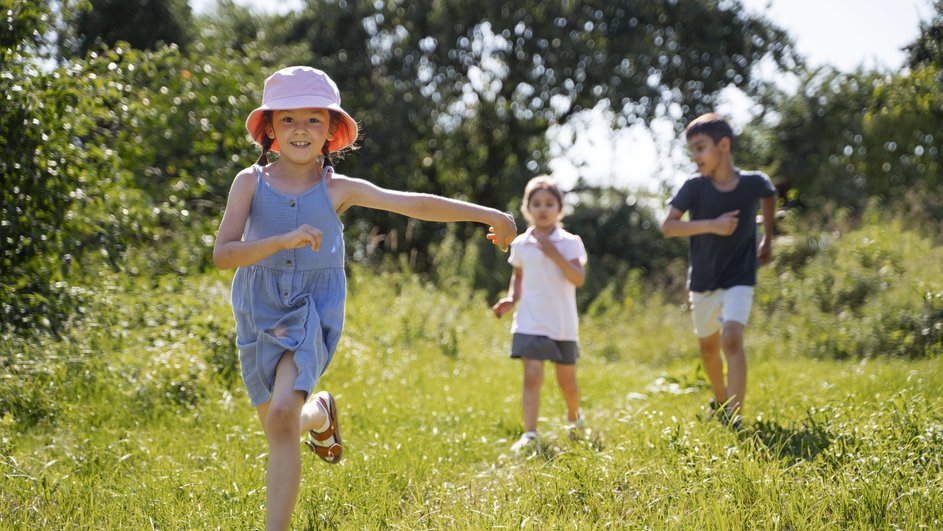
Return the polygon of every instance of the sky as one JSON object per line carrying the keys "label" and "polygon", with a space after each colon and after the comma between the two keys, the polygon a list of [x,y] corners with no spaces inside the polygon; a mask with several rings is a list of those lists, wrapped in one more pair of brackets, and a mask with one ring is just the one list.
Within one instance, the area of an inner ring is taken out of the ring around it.
{"label": "sky", "polygon": [[932,0],[742,0],[745,7],[752,12],[763,12],[766,17],[785,29],[794,36],[797,48],[812,64],[830,64],[842,70],[850,70],[860,65],[895,68],[902,65],[905,55],[900,49],[914,40],[918,34],[920,20],[928,21],[933,15]]}
{"label": "sky", "polygon": [[[905,54],[901,49],[918,37],[920,21],[929,21],[933,14],[932,0],[741,0],[746,10],[764,15],[792,35],[797,49],[811,66],[830,65],[847,72],[860,66],[896,70],[903,65]],[[566,129],[551,131],[551,154],[556,156],[551,166],[553,174],[566,188],[581,175],[593,183],[655,191],[663,181],[675,187],[689,171],[683,151],[673,144],[674,132],[670,124],[653,124],[651,130],[638,126],[616,132],[610,131],[606,125],[605,109],[597,108],[585,113],[580,122],[571,125],[578,133],[575,145],[555,140],[568,137]],[[749,103],[736,89],[724,92],[724,102],[718,110],[730,117],[736,127],[750,118]],[[281,13],[300,8],[304,0],[234,0],[239,4],[270,13]],[[215,0],[189,0],[195,12],[202,13],[214,6]]]}

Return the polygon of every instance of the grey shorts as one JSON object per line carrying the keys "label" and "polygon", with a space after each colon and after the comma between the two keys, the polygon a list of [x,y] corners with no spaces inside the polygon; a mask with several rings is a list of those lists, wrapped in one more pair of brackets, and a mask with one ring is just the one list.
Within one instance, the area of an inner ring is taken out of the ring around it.
{"label": "grey shorts", "polygon": [[523,358],[545,360],[566,365],[574,365],[579,355],[579,347],[577,341],[558,341],[545,336],[514,333],[512,337],[511,358]]}

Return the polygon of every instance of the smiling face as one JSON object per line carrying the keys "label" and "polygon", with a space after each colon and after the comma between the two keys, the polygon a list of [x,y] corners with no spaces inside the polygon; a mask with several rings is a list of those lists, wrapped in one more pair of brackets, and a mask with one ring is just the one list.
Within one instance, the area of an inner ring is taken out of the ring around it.
{"label": "smiling face", "polygon": [[552,230],[560,219],[562,211],[562,205],[556,196],[550,191],[546,189],[538,189],[531,194],[527,206],[527,212],[529,220],[537,229],[544,231]]}
{"label": "smiling face", "polygon": [[272,121],[267,129],[267,133],[278,141],[281,153],[280,157],[296,164],[306,164],[316,160],[321,153],[325,142],[333,138],[333,128],[331,124],[329,111],[321,108],[304,108],[306,109],[277,110],[272,113]]}
{"label": "smiling face", "polygon": [[697,166],[702,175],[709,176],[715,175],[718,169],[729,159],[730,147],[730,138],[725,136],[716,142],[708,135],[703,133],[692,134],[687,140],[691,159]]}

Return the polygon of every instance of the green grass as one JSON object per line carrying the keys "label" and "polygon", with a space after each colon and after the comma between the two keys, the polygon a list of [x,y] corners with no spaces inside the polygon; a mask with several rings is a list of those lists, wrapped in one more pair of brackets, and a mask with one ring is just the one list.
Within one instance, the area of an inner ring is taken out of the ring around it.
{"label": "green grass", "polygon": [[[904,529],[943,527],[943,369],[938,358],[823,359],[792,351],[774,324],[761,318],[748,333],[749,384],[746,429],[736,434],[703,417],[708,394],[687,315],[680,307],[654,299],[596,308],[584,320],[579,377],[592,437],[582,442],[569,441],[562,425],[564,406],[549,365],[542,395],[541,444],[534,455],[512,456],[508,449],[520,433],[521,364],[507,358],[510,321],[494,319],[484,298],[461,287],[441,292],[401,275],[374,276],[357,268],[352,275],[346,332],[322,386],[337,395],[346,445],[344,462],[331,467],[305,451],[302,492],[293,523],[297,529],[481,528]],[[0,529],[260,529],[264,520],[265,437],[237,379],[226,273],[203,276],[136,283],[105,275],[101,290],[87,295],[87,321],[62,338],[4,339],[0,343]]]}

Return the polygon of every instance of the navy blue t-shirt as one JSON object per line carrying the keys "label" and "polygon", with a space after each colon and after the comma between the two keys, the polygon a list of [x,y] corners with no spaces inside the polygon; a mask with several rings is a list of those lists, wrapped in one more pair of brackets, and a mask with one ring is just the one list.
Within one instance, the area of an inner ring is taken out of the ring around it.
{"label": "navy blue t-shirt", "polygon": [[738,171],[739,181],[734,189],[728,192],[719,191],[712,183],[709,177],[697,174],[689,178],[668,204],[682,212],[688,212],[690,221],[712,219],[730,211],[739,210],[737,227],[729,237],[712,234],[690,236],[688,282],[690,291],[703,292],[740,286],[754,286],[756,282],[757,261],[756,256],[757,250],[755,217],[758,207],[759,199],[775,195],[776,191],[769,177],[761,172]]}

